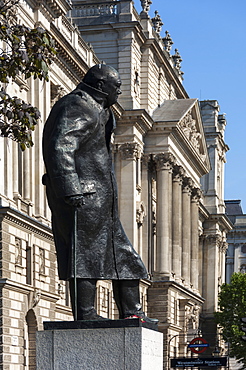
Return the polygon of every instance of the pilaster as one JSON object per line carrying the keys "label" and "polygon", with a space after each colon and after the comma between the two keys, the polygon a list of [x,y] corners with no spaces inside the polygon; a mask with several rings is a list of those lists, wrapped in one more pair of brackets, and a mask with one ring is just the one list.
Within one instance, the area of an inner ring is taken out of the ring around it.
{"label": "pilaster", "polygon": [[190,267],[191,267],[190,263],[191,241],[191,193],[193,185],[192,179],[186,176],[183,181],[182,198],[182,278],[184,279],[184,283],[186,287],[190,287]]}
{"label": "pilaster", "polygon": [[139,144],[135,142],[127,142],[118,146],[118,152],[119,150],[121,164],[120,169],[120,190],[119,197],[120,209],[119,207],[120,218],[126,233],[128,237],[133,245],[135,249],[138,249],[138,238],[136,217],[137,211],[137,192],[136,188],[137,182],[137,162],[141,155],[141,148]]}
{"label": "pilaster", "polygon": [[172,220],[171,216],[172,208],[172,169],[175,162],[174,156],[170,153],[161,153],[154,156],[154,161],[156,162],[157,170],[157,245],[156,268],[156,274],[158,278],[170,279],[171,268],[171,264],[172,252],[171,247],[172,239],[171,230]]}
{"label": "pilaster", "polygon": [[199,253],[199,234],[198,236],[199,228],[199,200],[201,196],[201,190],[198,188],[194,188],[192,189],[191,198],[191,258],[190,279],[194,290],[198,293],[198,283],[199,271],[198,267]]}
{"label": "pilaster", "polygon": [[181,250],[182,242],[182,185],[183,179],[185,172],[182,166],[175,165],[173,171],[173,176],[172,187],[173,191],[172,206],[173,209],[172,214],[172,270],[175,275],[175,280],[181,283],[181,271],[182,249]]}

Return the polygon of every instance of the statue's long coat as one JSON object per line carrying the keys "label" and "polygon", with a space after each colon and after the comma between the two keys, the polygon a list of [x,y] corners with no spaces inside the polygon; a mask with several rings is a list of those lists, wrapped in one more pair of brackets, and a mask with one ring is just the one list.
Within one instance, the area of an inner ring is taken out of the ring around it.
{"label": "statue's long coat", "polygon": [[[43,139],[43,154],[47,172],[44,176],[43,181],[46,186],[48,200],[52,213],[52,225],[57,254],[59,277],[64,280],[74,277],[74,269],[78,278],[113,279],[138,279],[147,277],[147,272],[139,256],[134,250],[123,229],[118,216],[117,207],[117,193],[115,177],[112,167],[110,148],[110,138],[114,123],[114,118],[110,110],[103,108],[102,103],[105,94],[82,83],[75,90],[58,101],[52,109],[44,128]],[[78,194],[84,194],[84,205],[78,208],[77,221],[77,234],[76,263],[75,270],[73,265],[74,253],[73,243],[74,233],[74,208],[64,201],[64,197]]]}

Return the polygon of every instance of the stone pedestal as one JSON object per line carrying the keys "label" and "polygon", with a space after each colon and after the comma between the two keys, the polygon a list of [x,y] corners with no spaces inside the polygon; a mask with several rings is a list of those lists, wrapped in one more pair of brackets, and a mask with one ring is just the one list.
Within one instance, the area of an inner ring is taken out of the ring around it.
{"label": "stone pedestal", "polygon": [[163,370],[163,334],[144,326],[138,319],[131,319],[129,320],[115,320],[104,322],[100,322],[98,326],[95,322],[77,322],[43,323],[47,330],[37,332],[37,340],[36,351],[37,365],[36,370],[117,370]]}

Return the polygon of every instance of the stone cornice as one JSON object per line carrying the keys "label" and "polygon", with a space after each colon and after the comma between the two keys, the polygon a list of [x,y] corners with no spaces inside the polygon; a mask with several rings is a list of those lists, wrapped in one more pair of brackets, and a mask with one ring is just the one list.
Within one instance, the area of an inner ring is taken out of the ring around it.
{"label": "stone cornice", "polygon": [[1,207],[0,210],[0,220],[5,220],[5,221],[15,225],[24,230],[26,230],[30,231],[43,238],[52,242],[53,240],[53,234],[51,228],[43,224],[31,217],[15,209],[8,207]]}
{"label": "stone cornice", "polygon": [[122,115],[119,120],[118,124],[121,125],[121,124],[126,125],[128,124],[132,126],[133,124],[137,128],[142,135],[144,135],[151,129],[153,124],[153,120],[146,110],[142,109],[134,109],[132,110],[124,110]]}
{"label": "stone cornice", "polygon": [[209,213],[206,207],[200,202],[199,205],[199,219],[203,222],[208,219],[209,219]]}
{"label": "stone cornice", "polygon": [[34,9],[38,9],[42,7],[45,7],[54,18],[58,18],[59,16],[64,15],[70,10],[72,9],[72,7],[69,0],[28,0],[28,1]]}
{"label": "stone cornice", "polygon": [[[1,278],[0,281],[0,287],[3,287],[7,289],[10,289],[17,292],[24,294],[34,293],[36,288],[33,286],[26,284],[25,284],[5,278]],[[39,289],[41,296],[40,298],[43,299],[53,302],[57,302],[60,298],[60,296],[54,293],[55,294]]]}
{"label": "stone cornice", "polygon": [[177,282],[173,280],[163,280],[157,281],[159,280],[153,280],[154,288],[161,288],[165,287],[176,289],[180,292],[181,292],[196,302],[198,302],[201,304],[203,304],[205,300],[203,297],[195,293],[191,290],[188,289],[182,285]]}
{"label": "stone cornice", "polygon": [[220,226],[227,232],[228,232],[233,229],[233,225],[226,214],[210,214],[208,222],[214,222],[219,223]]}
{"label": "stone cornice", "polygon": [[[51,24],[50,32],[56,43],[57,53],[57,59],[63,64],[63,60],[67,64],[70,74],[72,70],[73,77],[77,82],[81,81],[85,73],[88,69],[88,66],[85,60],[75,51],[73,47],[56,27],[55,25]],[[93,52],[89,48],[88,46],[88,52]]]}

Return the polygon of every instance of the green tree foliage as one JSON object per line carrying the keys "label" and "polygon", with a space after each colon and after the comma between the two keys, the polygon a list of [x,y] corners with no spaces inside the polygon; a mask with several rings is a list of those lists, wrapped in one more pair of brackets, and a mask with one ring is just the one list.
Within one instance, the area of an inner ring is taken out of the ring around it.
{"label": "green tree foliage", "polygon": [[241,329],[242,325],[241,322],[241,318],[246,317],[246,274],[240,273],[233,273],[230,284],[223,284],[221,288],[221,292],[219,294],[219,306],[220,312],[215,312],[215,317],[217,322],[222,328],[222,333],[225,340],[230,343],[230,356],[235,357],[242,362],[243,366],[242,368],[246,370],[246,342],[243,341],[242,338],[245,334]]}
{"label": "green tree foliage", "polygon": [[22,150],[33,145],[32,136],[32,132],[40,117],[40,113],[38,109],[18,98],[9,96],[6,92],[6,87],[10,79],[15,79],[19,74],[22,78],[27,79],[32,76],[41,80],[48,81],[48,77],[49,67],[56,53],[53,40],[47,31],[39,27],[32,29],[17,23],[14,12],[17,8],[19,0],[0,0],[0,80],[2,87],[0,93],[0,135],[6,137],[10,138],[20,143],[20,146]]}

